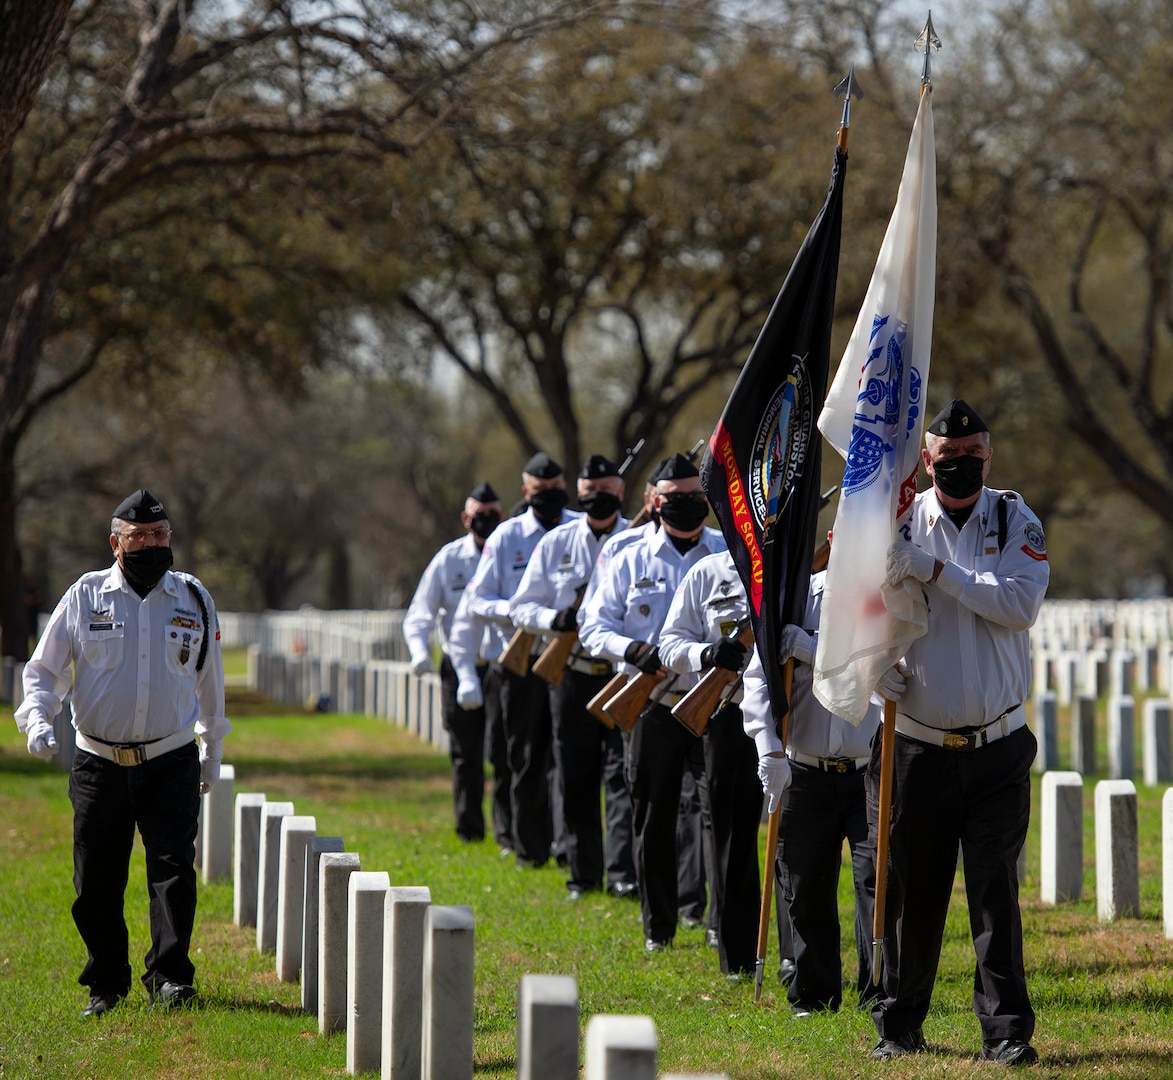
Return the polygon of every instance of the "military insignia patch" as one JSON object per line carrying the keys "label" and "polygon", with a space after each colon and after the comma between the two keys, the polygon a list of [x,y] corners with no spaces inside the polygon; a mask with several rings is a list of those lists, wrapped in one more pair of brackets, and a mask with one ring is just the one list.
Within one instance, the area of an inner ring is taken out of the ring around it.
{"label": "military insignia patch", "polygon": [[1029,522],[1024,527],[1024,537],[1026,542],[1021,550],[1030,557],[1039,561],[1047,561],[1047,556],[1045,538],[1041,525],[1036,522]]}

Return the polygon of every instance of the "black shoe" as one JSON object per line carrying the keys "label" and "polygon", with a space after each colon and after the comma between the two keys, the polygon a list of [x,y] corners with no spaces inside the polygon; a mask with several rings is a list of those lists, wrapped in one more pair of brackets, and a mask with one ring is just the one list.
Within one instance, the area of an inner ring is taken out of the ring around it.
{"label": "black shoe", "polygon": [[568,900],[576,902],[582,900],[588,893],[599,892],[600,886],[589,886],[573,882],[567,882],[568,894]]}
{"label": "black shoe", "polygon": [[714,949],[719,949],[720,945],[718,931],[714,929],[706,929],[706,942],[709,948]]}
{"label": "black shoe", "polygon": [[793,979],[796,972],[796,965],[794,960],[790,958],[784,958],[779,962],[778,977],[783,986],[787,986]]}
{"label": "black shoe", "polygon": [[689,929],[695,928],[701,925],[701,920],[692,916],[680,915],[679,918],[679,924],[682,928]]}
{"label": "black shoe", "polygon": [[616,898],[623,899],[638,899],[638,887],[636,883],[632,882],[619,882],[610,885],[607,890],[610,895]]}
{"label": "black shoe", "polygon": [[881,1038],[871,1054],[872,1060],[885,1060],[910,1054],[927,1052],[927,1046],[919,1028],[914,1031],[890,1038]]}
{"label": "black shoe", "polygon": [[671,939],[663,941],[649,938],[644,941],[644,951],[648,953],[652,953],[665,950],[671,945]]}
{"label": "black shoe", "polygon": [[1036,1064],[1039,1060],[1037,1051],[1027,1043],[1016,1039],[1006,1039],[995,1043],[984,1043],[981,1050],[981,1059],[1012,1067],[1017,1066]]}
{"label": "black shoe", "polygon": [[791,1015],[793,1019],[808,1019],[813,1015],[814,1009],[806,1004],[799,1003],[790,1005]]}
{"label": "black shoe", "polygon": [[166,1008],[181,1006],[193,1005],[196,1001],[197,993],[194,987],[186,984],[165,981],[157,986],[150,992],[150,1001],[152,1005]]}
{"label": "black shoe", "polygon": [[81,1011],[81,1017],[85,1018],[92,1017],[100,1017],[114,1008],[122,1001],[123,995],[116,994],[96,993],[90,997],[88,1004]]}

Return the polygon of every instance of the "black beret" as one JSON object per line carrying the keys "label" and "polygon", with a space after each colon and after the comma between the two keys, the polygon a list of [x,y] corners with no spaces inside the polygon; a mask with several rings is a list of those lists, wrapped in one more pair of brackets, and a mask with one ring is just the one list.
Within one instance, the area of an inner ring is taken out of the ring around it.
{"label": "black beret", "polygon": [[469,498],[479,502],[486,503],[496,502],[500,499],[488,482],[485,481],[478,484],[469,495]]}
{"label": "black beret", "polygon": [[663,463],[656,476],[657,482],[669,480],[679,480],[699,476],[699,470],[685,455],[678,452],[670,457]]}
{"label": "black beret", "polygon": [[589,457],[582,467],[579,476],[588,480],[619,476],[619,468],[614,462],[600,454],[594,454]]}
{"label": "black beret", "polygon": [[113,513],[112,517],[122,520],[139,523],[144,522],[148,523],[167,519],[167,515],[159,501],[147,489],[138,489],[120,503]]}
{"label": "black beret", "polygon": [[540,479],[552,479],[563,475],[563,467],[544,452],[538,452],[532,456],[523,468],[524,474]]}
{"label": "black beret", "polygon": [[936,416],[927,428],[928,432],[941,437],[960,438],[989,431],[988,427],[979,415],[963,399],[952,399]]}

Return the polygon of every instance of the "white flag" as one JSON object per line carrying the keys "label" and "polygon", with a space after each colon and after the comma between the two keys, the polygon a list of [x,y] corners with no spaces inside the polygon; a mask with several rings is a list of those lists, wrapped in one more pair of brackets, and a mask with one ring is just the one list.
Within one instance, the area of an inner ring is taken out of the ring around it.
{"label": "white flag", "polygon": [[897,200],[860,313],[817,425],[846,462],[823,598],[814,675],[814,696],[834,713],[858,725],[867,711],[870,695],[882,675],[927,628],[927,605],[916,585],[893,592],[885,587],[886,551],[894,539],[909,539],[909,519],[916,487],[930,358],[935,279],[936,209],[935,152],[930,90],[921,95]]}

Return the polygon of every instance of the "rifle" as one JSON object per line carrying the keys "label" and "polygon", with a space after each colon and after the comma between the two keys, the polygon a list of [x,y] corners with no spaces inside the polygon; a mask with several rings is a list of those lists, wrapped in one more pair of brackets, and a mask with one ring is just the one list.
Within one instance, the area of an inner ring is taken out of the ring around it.
{"label": "rifle", "polygon": [[655,686],[666,678],[666,673],[659,670],[652,673],[638,672],[626,682],[622,689],[604,704],[603,709],[619,728],[627,732],[632,730],[642,713]]}
{"label": "rifle", "polygon": [[615,723],[604,710],[604,704],[621,690],[627,681],[627,675],[621,671],[610,679],[607,683],[588,703],[586,709],[608,728],[615,728]]}
{"label": "rifle", "polygon": [[536,635],[518,627],[499,658],[502,668],[520,677],[525,677],[530,667],[530,657]]}
{"label": "rifle", "polygon": [[[577,628],[569,631],[561,631],[548,643],[532,666],[532,670],[551,685],[555,687],[559,685],[578,636]],[[626,453],[624,460],[617,470],[620,477],[624,476],[645,444],[645,438],[640,438]],[[574,605],[576,610],[580,604],[585,590],[585,584],[579,588]],[[628,528],[632,527],[636,522],[630,522]]]}
{"label": "rifle", "polygon": [[[725,668],[715,666],[706,672],[694,687],[688,691],[671,710],[674,717],[695,736],[702,736],[711,719],[721,705],[722,696],[726,688],[740,677],[739,673]],[[753,645],[753,628],[747,615],[737,623],[729,635],[748,648]]]}

